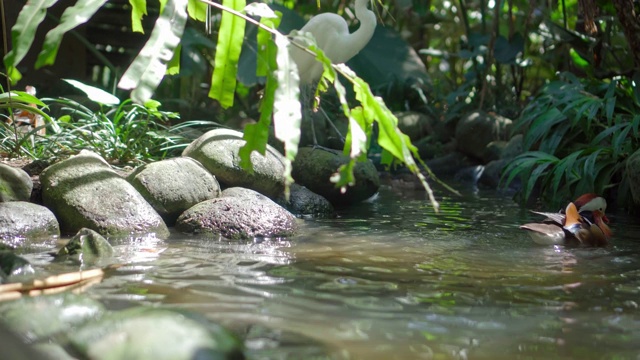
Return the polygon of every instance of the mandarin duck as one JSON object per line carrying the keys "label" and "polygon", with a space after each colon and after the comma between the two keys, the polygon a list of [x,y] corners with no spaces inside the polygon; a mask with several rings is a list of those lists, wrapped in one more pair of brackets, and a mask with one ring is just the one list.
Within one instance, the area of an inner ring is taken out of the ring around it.
{"label": "mandarin duck", "polygon": [[609,221],[604,213],[607,205],[605,199],[594,194],[589,193],[581,196],[567,206],[564,212],[554,213],[539,212],[533,211],[535,213],[547,217],[541,223],[531,223],[520,226],[521,229],[527,230],[534,242],[545,245],[570,244],[580,244],[590,246],[605,246],[612,235],[611,229],[606,225]]}

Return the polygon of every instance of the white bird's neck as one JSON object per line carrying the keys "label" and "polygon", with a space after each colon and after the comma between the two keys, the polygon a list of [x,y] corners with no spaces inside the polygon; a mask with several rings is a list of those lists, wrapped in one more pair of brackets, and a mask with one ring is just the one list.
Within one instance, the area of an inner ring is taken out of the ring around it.
{"label": "white bird's neck", "polygon": [[362,45],[358,51],[368,43],[372,36],[376,26],[377,20],[374,12],[368,9],[367,5],[371,0],[356,0],[355,7],[355,13],[356,17],[360,22],[359,28],[351,35],[356,37]]}

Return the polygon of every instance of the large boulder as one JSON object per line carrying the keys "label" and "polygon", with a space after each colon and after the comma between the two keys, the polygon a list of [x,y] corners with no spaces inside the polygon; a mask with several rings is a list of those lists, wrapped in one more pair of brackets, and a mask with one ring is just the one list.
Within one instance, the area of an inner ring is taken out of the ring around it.
{"label": "large boulder", "polygon": [[17,201],[29,201],[33,187],[33,183],[29,175],[24,170],[0,163],[0,202]]}
{"label": "large boulder", "polygon": [[47,238],[60,235],[60,231],[58,222],[54,214],[46,207],[39,205],[21,201],[15,201],[13,202],[0,202],[0,238]]}
{"label": "large boulder", "polygon": [[311,191],[305,187],[294,183],[290,187],[289,199],[288,200],[283,192],[275,201],[297,216],[304,217],[308,216],[315,217],[330,217],[335,215],[333,207],[329,201],[323,197]]}
{"label": "large boulder", "polygon": [[346,193],[341,193],[340,189],[336,187],[334,183],[330,182],[330,178],[338,169],[342,165],[348,163],[349,158],[340,151],[323,148],[304,147],[299,149],[298,154],[293,164],[293,169],[292,174],[297,183],[322,196],[328,200],[334,205],[344,206],[365,200],[374,195],[378,190],[380,185],[380,181],[378,173],[374,165],[371,161],[360,162],[356,164],[354,170],[355,184],[347,188]]}
{"label": "large boulder", "polygon": [[398,121],[398,128],[411,139],[412,142],[420,139],[427,135],[435,133],[431,118],[427,114],[413,111],[407,111],[395,114]]}
{"label": "large boulder", "polygon": [[478,159],[482,159],[487,145],[493,141],[507,139],[512,127],[512,121],[496,114],[480,112],[473,112],[460,119],[456,127],[455,137],[457,142],[459,151],[468,156]]}
{"label": "large boulder", "polygon": [[126,178],[153,207],[162,217],[168,226],[172,226],[179,215],[185,210],[202,201],[218,197],[221,191],[220,186],[213,175],[209,172],[196,160],[186,157],[164,160],[144,165],[138,168]]}
{"label": "large boulder", "polygon": [[176,229],[181,232],[195,234],[200,233],[219,234],[228,239],[250,239],[256,237],[285,237],[293,235],[297,228],[296,219],[292,214],[265,196],[249,189],[239,188],[229,188],[222,192],[221,197],[202,202],[185,211],[177,220]]}
{"label": "large boulder", "polygon": [[246,143],[242,138],[244,133],[227,129],[215,129],[206,133],[194,141],[184,150],[182,155],[196,159],[226,187],[239,186],[249,188],[259,192],[269,197],[274,198],[281,193],[284,187],[284,156],[268,144],[264,156],[254,151],[250,156],[253,167],[253,172],[244,170],[240,165],[239,149]]}
{"label": "large boulder", "polygon": [[83,151],[80,154],[50,166],[41,175],[43,198],[44,205],[51,209],[58,219],[62,230],[68,233],[75,233],[85,227],[96,231],[105,236],[118,236],[153,233],[160,238],[168,238],[169,232],[161,217],[133,186],[115,172],[103,158],[93,152]]}

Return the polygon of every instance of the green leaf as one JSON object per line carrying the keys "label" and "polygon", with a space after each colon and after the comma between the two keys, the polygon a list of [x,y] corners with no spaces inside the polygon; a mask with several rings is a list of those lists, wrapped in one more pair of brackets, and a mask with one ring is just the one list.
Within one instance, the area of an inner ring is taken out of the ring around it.
{"label": "green leaf", "polygon": [[75,80],[69,79],[61,79],[63,80],[86,94],[89,99],[93,101],[101,104],[110,105],[116,105],[120,103],[119,99],[113,95],[101,89],[91,86],[87,85]]}
{"label": "green leaf", "polygon": [[187,9],[188,15],[193,19],[201,22],[205,22],[206,20],[207,8],[209,5],[198,0],[188,0],[188,4]]}
{"label": "green leaf", "polygon": [[[275,54],[270,53],[276,48],[269,44],[273,44],[272,33],[271,33],[262,28],[258,28],[257,35],[257,47],[258,45],[257,55],[256,76],[266,76],[269,69],[269,61],[275,57]],[[260,23],[270,28],[275,29],[279,26],[281,18],[278,17],[274,18],[268,18],[264,17],[260,19]],[[276,16],[281,16],[281,13],[277,13]]]}
{"label": "green leaf", "polygon": [[104,4],[108,0],[79,0],[74,6],[66,8],[61,17],[58,25],[47,33],[41,52],[39,54],[34,67],[37,69],[45,65],[52,65],[55,61],[60,44],[64,35],[69,31],[82,24],[86,23]]}
{"label": "green leaf", "polygon": [[17,67],[29,50],[35,38],[37,28],[44,19],[48,8],[55,4],[59,0],[36,0],[34,1],[28,1],[22,8],[11,31],[12,50],[7,53],[4,58],[4,63],[7,70],[7,74],[14,83],[18,81],[21,76],[20,72],[17,71]]}
{"label": "green leaf", "polygon": [[[216,50],[214,66],[209,97],[218,100],[223,108],[227,108],[233,105],[236,85],[238,62],[242,47],[245,29],[245,20],[226,11],[223,11]],[[246,5],[246,0],[223,0],[223,6],[231,8],[237,11],[242,11]]]}
{"label": "green leaf", "polygon": [[180,42],[176,48],[171,59],[167,65],[166,75],[175,75],[179,74],[180,70],[180,62],[182,45]]}
{"label": "green leaf", "polygon": [[134,89],[130,96],[136,103],[143,104],[151,97],[166,72],[167,65],[180,41],[187,19],[186,6],[188,0],[168,0],[165,9],[158,18],[149,39],[119,81],[118,87],[127,90]]}
{"label": "green leaf", "polygon": [[143,16],[147,15],[147,9],[146,0],[129,0],[131,8],[132,31],[137,32],[144,33],[144,29],[141,22]]}

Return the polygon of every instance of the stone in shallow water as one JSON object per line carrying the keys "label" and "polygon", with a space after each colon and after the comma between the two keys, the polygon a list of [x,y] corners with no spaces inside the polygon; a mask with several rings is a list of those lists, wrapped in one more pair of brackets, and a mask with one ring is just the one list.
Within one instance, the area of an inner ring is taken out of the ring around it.
{"label": "stone in shallow water", "polygon": [[0,203],[0,239],[25,238],[40,238],[60,235],[59,224],[54,214],[47,208],[43,206],[21,201],[8,202]]}
{"label": "stone in shallow water", "polygon": [[288,201],[285,197],[284,193],[279,196],[276,200],[276,202],[284,207],[293,214],[297,216],[332,217],[335,216],[334,208],[328,200],[321,196],[311,191],[305,187],[297,184],[292,184],[290,187],[290,195]]}
{"label": "stone in shallow water", "polygon": [[93,152],[83,151],[80,154],[50,166],[41,173],[42,192],[44,205],[51,209],[60,222],[61,229],[68,233],[75,233],[81,229],[86,227],[94,230],[105,236],[112,236],[153,233],[160,238],[165,238],[169,236],[169,232],[161,217],[133,186],[115,172],[103,158]]}
{"label": "stone in shallow water", "polygon": [[106,315],[98,321],[87,324],[69,334],[69,344],[72,349],[80,354],[82,358],[99,359],[153,359],[157,360],[218,359],[244,359],[242,344],[233,334],[216,324],[200,320],[193,314],[183,312],[143,307],[137,307]]}
{"label": "stone in shallow water", "polygon": [[272,198],[278,196],[284,188],[284,156],[268,144],[265,157],[254,151],[251,155],[251,159],[253,166],[253,172],[245,171],[240,165],[239,149],[245,144],[242,132],[225,129],[215,129],[206,133],[194,141],[184,150],[182,155],[190,157],[197,160],[225,186],[239,186],[252,189]]}
{"label": "stone in shallow water", "polygon": [[313,192],[322,196],[334,205],[343,206],[353,204],[368,199],[378,191],[380,184],[379,174],[371,161],[360,162],[356,163],[354,170],[355,184],[348,187],[345,193],[341,193],[340,189],[335,187],[335,184],[330,181],[331,176],[336,172],[341,165],[345,164],[349,161],[348,157],[344,156],[341,151],[322,148],[300,148],[294,163],[292,174],[297,183],[306,187]]}
{"label": "stone in shallow water", "polygon": [[126,178],[158,212],[169,226],[174,225],[177,218],[182,212],[202,201],[218,197],[221,191],[216,178],[201,165],[197,160],[185,157],[164,160],[144,165],[137,169]]}
{"label": "stone in shallow water", "polygon": [[250,239],[256,237],[285,237],[293,235],[297,229],[296,219],[292,214],[263,195],[249,189],[239,188],[231,188],[222,192],[222,197],[202,202],[185,211],[178,219],[176,223],[176,230],[187,233],[210,233],[219,234],[228,239]]}
{"label": "stone in shallow water", "polygon": [[4,164],[0,164],[0,202],[17,201],[29,201],[33,187],[33,183],[29,175],[24,170]]}
{"label": "stone in shallow water", "polygon": [[83,228],[57,253],[56,257],[59,258],[69,256],[74,256],[84,261],[113,256],[113,248],[107,240],[98,233],[91,229]]}
{"label": "stone in shallow water", "polygon": [[31,342],[67,331],[71,328],[87,321],[94,320],[104,314],[104,307],[98,302],[87,297],[70,293],[23,298],[15,301],[0,304],[0,319],[14,332],[27,341]]}

